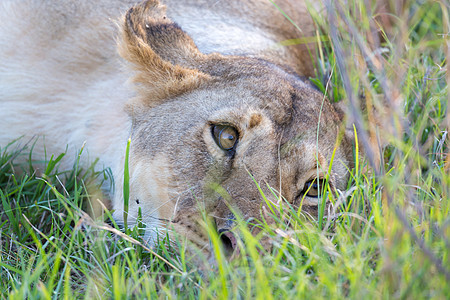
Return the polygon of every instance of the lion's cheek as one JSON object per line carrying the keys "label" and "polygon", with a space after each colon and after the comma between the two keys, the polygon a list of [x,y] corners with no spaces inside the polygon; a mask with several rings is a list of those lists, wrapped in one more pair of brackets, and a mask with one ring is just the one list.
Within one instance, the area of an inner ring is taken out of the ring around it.
{"label": "lion's cheek", "polygon": [[167,158],[163,153],[158,153],[153,159],[143,156],[134,155],[134,158],[130,165],[130,186],[129,209],[129,223],[134,223],[137,219],[140,208],[142,216],[142,221],[146,224],[148,228],[157,227],[165,227],[166,221],[173,217],[177,199],[176,186],[174,186],[176,180],[174,180],[170,165]]}

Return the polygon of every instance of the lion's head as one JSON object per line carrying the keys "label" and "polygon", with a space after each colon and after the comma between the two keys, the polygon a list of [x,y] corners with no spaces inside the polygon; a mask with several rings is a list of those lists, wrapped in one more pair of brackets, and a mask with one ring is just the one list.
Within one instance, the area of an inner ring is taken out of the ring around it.
{"label": "lion's head", "polygon": [[[138,96],[129,102],[128,109],[132,122],[130,165],[130,193],[129,222],[135,221],[140,209],[150,237],[153,227],[173,227],[200,247],[204,247],[209,242],[198,223],[200,216],[200,206],[213,219],[220,233],[232,228],[234,216],[232,211],[237,211],[246,219],[262,219],[265,205],[256,182],[268,198],[272,196],[269,186],[282,195],[287,202],[298,207],[301,203],[303,212],[316,216],[321,183],[327,174],[333,151],[337,148],[328,183],[334,188],[344,189],[347,178],[345,165],[350,164],[352,153],[349,139],[342,130],[342,115],[322,94],[304,82],[294,73],[269,61],[256,58],[201,53],[187,34],[164,15],[164,7],[152,0],[128,10],[123,20],[120,53],[134,68]],[[120,221],[123,213],[122,193],[117,192],[114,201],[115,215]]]}

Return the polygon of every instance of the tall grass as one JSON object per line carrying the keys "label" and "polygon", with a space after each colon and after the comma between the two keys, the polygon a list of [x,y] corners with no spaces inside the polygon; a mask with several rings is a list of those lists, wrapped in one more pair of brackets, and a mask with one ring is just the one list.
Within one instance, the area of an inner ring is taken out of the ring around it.
{"label": "tall grass", "polygon": [[[448,112],[449,52],[449,3],[436,1],[407,2],[399,11],[391,10],[390,23],[368,1],[354,0],[346,3],[327,1],[328,16],[315,14],[321,51],[317,56],[317,76],[311,80],[333,101],[345,101],[349,117],[357,129],[357,144],[365,154],[358,158],[346,191],[334,192],[329,190],[325,197],[334,205],[335,216],[306,222],[304,216],[286,203],[271,207],[276,223],[272,227],[265,223],[249,224],[238,218],[240,256],[232,260],[227,259],[216,232],[205,219],[204,225],[213,245],[216,264],[211,264],[200,254],[194,257],[186,253],[186,245],[180,236],[174,246],[162,235],[155,248],[146,250],[139,236],[139,228],[130,229],[126,235],[113,226],[114,221],[107,217],[106,223],[96,223],[82,211],[89,197],[88,182],[103,175],[90,170],[57,170],[62,156],[50,158],[42,175],[37,176],[31,166],[14,163],[18,155],[27,155],[31,149],[15,149],[13,144],[0,150],[0,290],[4,298],[127,298],[132,297],[163,298],[344,298],[427,298],[446,299],[450,293],[450,237],[449,196],[450,188],[448,134],[450,119]],[[266,236],[272,239],[274,247],[269,253],[261,247],[259,241]],[[250,226],[260,226],[263,230],[255,237],[250,232]]]}

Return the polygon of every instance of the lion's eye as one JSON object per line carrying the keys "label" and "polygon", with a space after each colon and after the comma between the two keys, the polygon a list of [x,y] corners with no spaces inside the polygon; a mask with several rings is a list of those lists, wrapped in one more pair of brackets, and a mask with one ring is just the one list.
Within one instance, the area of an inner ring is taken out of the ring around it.
{"label": "lion's eye", "polygon": [[306,196],[316,198],[322,196],[324,192],[325,182],[325,180],[321,179],[318,180],[314,179],[313,180],[306,182],[306,183],[302,192],[302,194],[306,194]]}
{"label": "lion's eye", "polygon": [[237,130],[233,127],[228,125],[214,125],[212,129],[213,136],[215,140],[215,141],[220,148],[224,150],[230,150],[234,148],[238,140],[238,134]]}

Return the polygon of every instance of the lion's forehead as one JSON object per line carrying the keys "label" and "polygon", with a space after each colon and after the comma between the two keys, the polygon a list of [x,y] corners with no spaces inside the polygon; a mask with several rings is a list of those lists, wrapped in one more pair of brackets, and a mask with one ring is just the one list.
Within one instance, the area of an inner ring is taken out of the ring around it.
{"label": "lion's forehead", "polygon": [[[321,107],[321,104],[324,99],[323,95],[296,75],[285,69],[268,61],[260,59],[243,58],[231,60],[225,60],[222,63],[228,62],[227,67],[223,66],[217,69],[221,71],[214,75],[220,75],[218,80],[205,84],[216,85],[229,92],[229,97],[227,100],[227,105],[235,105],[243,114],[247,113],[245,107],[257,107],[265,112],[275,123],[281,127],[295,127],[297,123],[317,123]],[[332,108],[328,105],[321,108],[328,113]],[[293,118],[297,119],[296,123],[290,124]]]}

